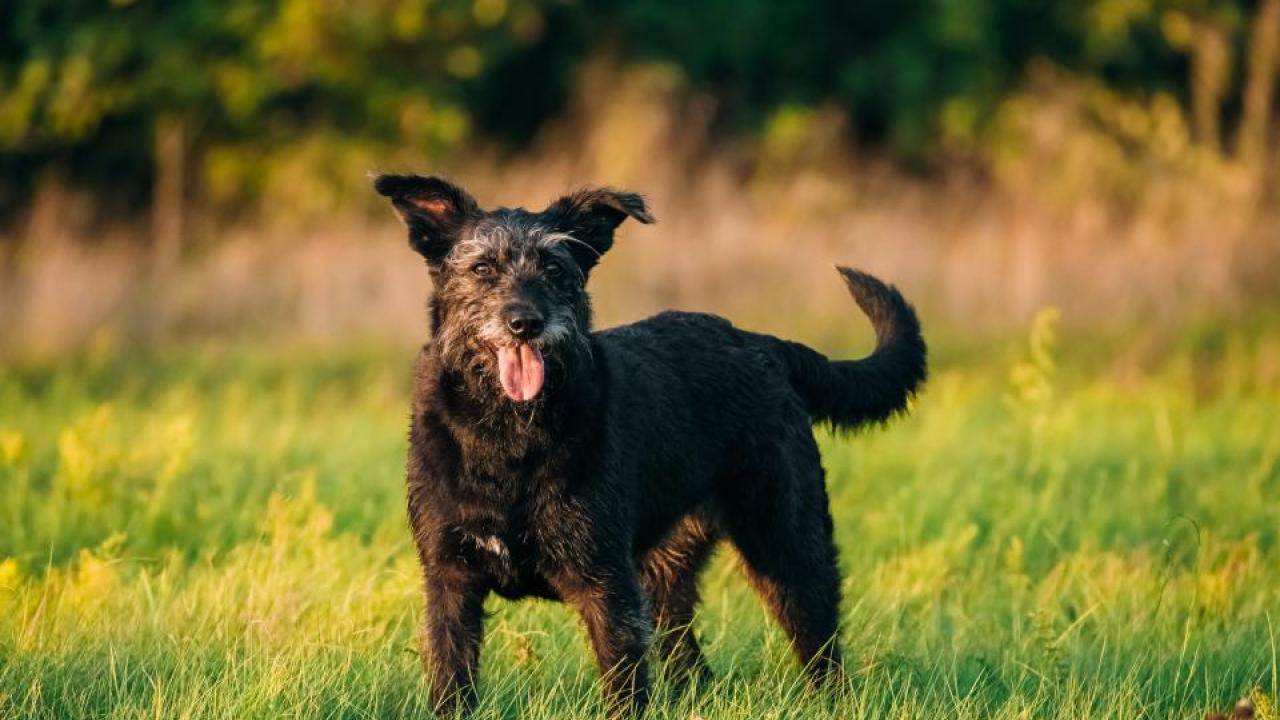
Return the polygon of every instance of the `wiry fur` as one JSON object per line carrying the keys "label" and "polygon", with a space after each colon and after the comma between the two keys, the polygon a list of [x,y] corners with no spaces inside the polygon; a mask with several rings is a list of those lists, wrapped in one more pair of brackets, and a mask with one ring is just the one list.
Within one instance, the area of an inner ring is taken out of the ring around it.
{"label": "wiry fur", "polygon": [[[435,288],[431,303],[431,335],[416,366],[407,474],[409,515],[424,575],[427,598],[425,629],[426,668],[438,703],[469,708],[474,701],[486,595],[551,598],[575,605],[593,645],[611,709],[643,709],[648,693],[648,650],[653,638],[659,654],[681,678],[707,678],[711,671],[690,628],[698,600],[698,575],[722,537],[736,545],[748,576],[790,638],[798,657],[817,684],[838,675],[839,578],[823,472],[810,425],[821,420],[841,429],[884,420],[902,409],[925,377],[925,347],[914,312],[896,290],[861,272],[840,268],[849,290],[877,329],[877,349],[862,361],[832,361],[803,345],[741,330],[712,315],[670,312],[600,333],[591,331],[586,275],[612,244],[614,230],[626,217],[653,222],[640,196],[608,189],[589,189],[564,197],[539,213],[516,209],[482,210],[465,192],[441,179],[383,175],[376,184],[407,221],[411,245],[427,259]],[[513,342],[502,319],[513,303],[545,318],[545,329],[531,341],[545,357],[546,383],[535,399],[519,403],[505,397],[498,382],[493,347]]]}

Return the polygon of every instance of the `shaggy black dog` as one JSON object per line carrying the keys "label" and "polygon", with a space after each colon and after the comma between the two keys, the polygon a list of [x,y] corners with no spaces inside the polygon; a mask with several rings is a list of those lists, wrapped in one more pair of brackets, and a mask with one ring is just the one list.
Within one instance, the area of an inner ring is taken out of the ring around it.
{"label": "shaggy black dog", "polygon": [[425,656],[435,699],[445,709],[473,706],[486,595],[551,598],[572,604],[582,616],[604,678],[606,702],[614,712],[638,711],[647,703],[650,640],[679,678],[707,678],[710,671],[690,627],[698,599],[698,576],[722,536],[738,548],[747,574],[784,629],[811,678],[817,685],[839,676],[841,659],[836,640],[840,591],[824,475],[811,427],[817,421],[845,429],[882,421],[902,410],[926,375],[926,350],[914,312],[896,290],[861,272],[839,268],[851,294],[876,327],[877,349],[866,359],[835,362],[800,344],[741,330],[715,315],[669,312],[626,326],[593,333],[586,285],[589,272],[613,243],[615,229],[625,218],[654,222],[641,196],[609,189],[589,189],[561,198],[540,212],[505,208],[483,211],[467,192],[439,178],[387,175],[375,181],[408,226],[410,245],[427,260],[435,291],[430,302],[431,334],[417,361],[407,473],[409,516],[426,581]]}

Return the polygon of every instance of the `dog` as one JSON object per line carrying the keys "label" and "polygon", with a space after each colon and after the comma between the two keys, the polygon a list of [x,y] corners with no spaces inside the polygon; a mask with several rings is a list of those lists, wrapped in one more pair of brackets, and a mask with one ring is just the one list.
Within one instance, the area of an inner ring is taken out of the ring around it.
{"label": "dog", "polygon": [[682,685],[710,680],[711,670],[690,627],[699,598],[698,577],[722,537],[735,545],[749,580],[781,625],[813,684],[823,686],[842,676],[837,640],[840,588],[833,528],[813,424],[849,429],[882,422],[903,411],[926,377],[926,347],[915,312],[896,289],[854,269],[836,268],[877,334],[875,351],[865,359],[834,361],[799,343],[742,330],[714,315],[668,311],[637,323],[594,332],[586,282],[625,219],[655,222],[640,194],[593,187],[561,197],[539,212],[516,208],[482,209],[466,191],[442,178],[383,174],[374,183],[407,225],[410,247],[425,258],[434,289],[429,302],[430,334],[416,361],[407,465],[407,506],[425,584],[424,665],[438,710],[468,710],[474,706],[487,595],[547,598],[572,604],[583,621],[602,676],[605,705],[612,716],[639,713],[648,702],[650,646]]}

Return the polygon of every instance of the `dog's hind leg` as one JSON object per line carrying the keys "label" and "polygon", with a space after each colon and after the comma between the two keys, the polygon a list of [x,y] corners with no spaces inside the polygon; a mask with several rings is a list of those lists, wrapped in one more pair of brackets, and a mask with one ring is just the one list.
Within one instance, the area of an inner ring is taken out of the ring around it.
{"label": "dog's hind leg", "polygon": [[699,575],[707,563],[719,539],[718,529],[706,519],[697,515],[690,515],[682,519],[662,542],[640,559],[640,579],[650,599],[656,622],[656,644],[659,655],[680,691],[692,680],[705,687],[714,677],[692,629],[695,610],[699,600]]}
{"label": "dog's hind leg", "polygon": [[818,449],[806,425],[802,433],[788,433],[788,442],[762,454],[751,472],[726,485],[722,500],[727,532],[740,553],[748,577],[789,638],[813,685],[824,685],[839,681],[842,675],[838,635],[840,584],[831,518]]}

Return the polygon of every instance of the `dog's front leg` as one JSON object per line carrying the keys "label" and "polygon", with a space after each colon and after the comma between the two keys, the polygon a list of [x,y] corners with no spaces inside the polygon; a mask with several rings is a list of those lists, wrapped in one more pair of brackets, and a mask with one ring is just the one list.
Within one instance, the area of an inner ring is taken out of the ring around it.
{"label": "dog's front leg", "polygon": [[591,574],[597,579],[575,582],[567,596],[581,616],[591,641],[602,677],[605,701],[610,717],[639,716],[648,703],[649,682],[646,655],[653,631],[653,615],[632,567]]}
{"label": "dog's front leg", "polygon": [[436,566],[426,574],[425,665],[432,692],[432,699],[438,712],[446,714],[460,710],[466,712],[474,706],[476,698],[475,684],[483,633],[483,604],[486,593],[479,582],[471,573],[459,568]]}

